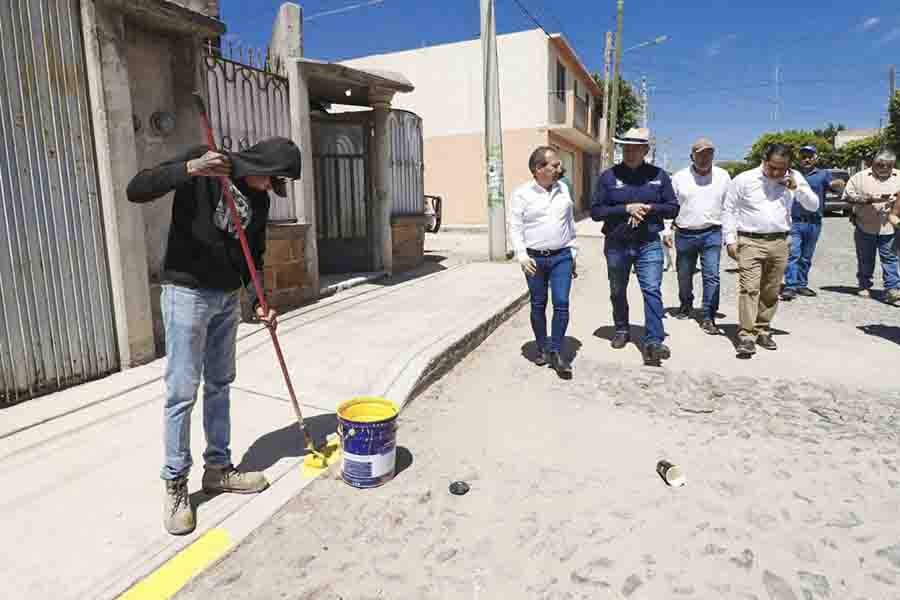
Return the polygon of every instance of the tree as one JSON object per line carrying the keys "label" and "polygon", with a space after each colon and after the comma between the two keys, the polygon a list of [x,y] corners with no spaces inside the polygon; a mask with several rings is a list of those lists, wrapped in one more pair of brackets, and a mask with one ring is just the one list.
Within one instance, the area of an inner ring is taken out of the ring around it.
{"label": "tree", "polygon": [[830,122],[829,122],[825,128],[821,129],[814,129],[812,132],[815,136],[827,139],[832,146],[834,146],[837,133],[847,129],[845,125],[841,124],[836,125]]}
{"label": "tree", "polygon": [[799,149],[803,146],[812,145],[816,147],[819,157],[819,164],[823,167],[831,167],[835,161],[835,155],[833,146],[825,137],[817,136],[814,132],[802,130],[789,130],[781,132],[767,133],[761,136],[753,145],[746,161],[757,166],[762,161],[766,148],[772,143],[780,143],[789,147],[795,160],[798,156]]}
{"label": "tree", "polygon": [[883,133],[883,144],[896,152],[900,151],[900,92],[897,92],[889,103],[888,108],[889,122]]}
{"label": "tree", "polygon": [[[620,77],[619,80],[619,96],[617,112],[616,135],[620,135],[629,129],[638,125],[643,112],[643,103],[630,84]],[[599,97],[596,105],[599,115],[605,114],[604,99]],[[606,82],[599,74],[595,73],[593,77],[595,81],[602,89]]]}
{"label": "tree", "polygon": [[858,167],[863,163],[871,161],[876,153],[884,146],[884,136],[872,136],[867,138],[851,141],[838,150],[835,166],[846,168],[853,167]]}
{"label": "tree", "polygon": [[732,178],[736,177],[739,174],[755,167],[758,163],[755,164],[744,161],[720,161],[715,164],[721,168],[727,171]]}

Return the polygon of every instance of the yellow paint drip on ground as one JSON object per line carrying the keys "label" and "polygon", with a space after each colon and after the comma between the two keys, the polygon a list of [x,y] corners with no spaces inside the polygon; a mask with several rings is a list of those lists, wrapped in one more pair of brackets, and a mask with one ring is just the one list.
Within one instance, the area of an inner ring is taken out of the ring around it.
{"label": "yellow paint drip on ground", "polygon": [[339,444],[339,440],[335,439],[327,444],[322,450],[325,460],[324,464],[321,463],[321,459],[316,459],[309,455],[303,462],[301,468],[301,473],[304,478],[314,478],[321,474],[327,467],[339,461],[342,455]]}
{"label": "yellow paint drip on ground", "polygon": [[118,600],[167,600],[174,596],[189,580],[227,552],[233,546],[230,534],[225,529],[212,529],[178,554],[149,576],[120,596]]}

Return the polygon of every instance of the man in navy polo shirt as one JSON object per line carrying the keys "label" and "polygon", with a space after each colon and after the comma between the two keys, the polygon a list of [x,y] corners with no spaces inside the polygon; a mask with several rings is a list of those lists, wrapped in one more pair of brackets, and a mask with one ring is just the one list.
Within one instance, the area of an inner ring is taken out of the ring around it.
{"label": "man in navy polo shirt", "polygon": [[644,302],[646,332],[642,340],[642,352],[645,365],[659,366],[662,360],[670,358],[670,349],[664,344],[665,334],[662,321],[663,311],[661,288],[663,264],[663,250],[659,235],[664,226],[664,219],[674,219],[678,213],[679,206],[669,177],[662,168],[643,162],[649,150],[650,133],[647,128],[632,128],[621,138],[614,139],[623,146],[623,162],[600,174],[592,199],[591,216],[596,221],[604,221],[605,248],[615,329],[611,347],[617,349],[624,348],[630,340],[627,287],[632,267],[636,271]]}
{"label": "man in navy polo shirt", "polygon": [[783,290],[781,296],[784,301],[793,300],[797,295],[815,297],[817,293],[808,287],[808,278],[816,246],[821,232],[826,190],[842,193],[845,183],[839,179],[833,179],[830,170],[816,168],[817,156],[817,148],[811,145],[800,148],[800,171],[812,189],[819,196],[819,208],[813,212],[808,210],[795,201],[792,208],[792,221],[790,239],[790,251]]}

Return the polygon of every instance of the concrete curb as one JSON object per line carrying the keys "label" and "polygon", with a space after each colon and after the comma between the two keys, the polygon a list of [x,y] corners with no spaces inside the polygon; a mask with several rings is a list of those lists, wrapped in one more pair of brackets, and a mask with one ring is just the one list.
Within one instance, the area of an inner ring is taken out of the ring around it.
{"label": "concrete curb", "polygon": [[[313,478],[303,478],[302,473],[302,457],[288,464],[266,492],[257,496],[224,519],[221,523],[193,539],[174,556],[162,557],[144,565],[140,573],[111,584],[101,597],[110,599],[120,597],[124,600],[160,600],[173,597],[193,578],[225,558],[308,485],[323,475],[334,475],[339,463],[333,464]],[[403,408],[483,342],[489,335],[527,302],[529,292],[525,291],[506,298],[500,307],[492,310],[466,331],[458,332],[438,342],[444,345],[429,356],[423,357],[425,362],[417,373],[406,375],[398,385],[390,387],[397,390],[392,397],[397,398]],[[414,361],[409,367],[416,370],[418,361]],[[218,542],[210,545],[210,538],[215,538]]]}
{"label": "concrete curb", "polygon": [[332,285],[326,286],[320,289],[319,299],[331,296],[343,291],[350,289],[357,286],[373,282],[387,277],[387,273],[383,271],[359,276]]}

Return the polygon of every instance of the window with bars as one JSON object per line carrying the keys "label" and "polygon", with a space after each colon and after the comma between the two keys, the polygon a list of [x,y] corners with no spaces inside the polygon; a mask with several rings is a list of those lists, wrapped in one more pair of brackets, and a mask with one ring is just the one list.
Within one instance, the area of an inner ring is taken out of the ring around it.
{"label": "window with bars", "polygon": [[565,100],[566,80],[566,69],[561,62],[557,61],[556,82],[556,88],[555,93],[560,100]]}

